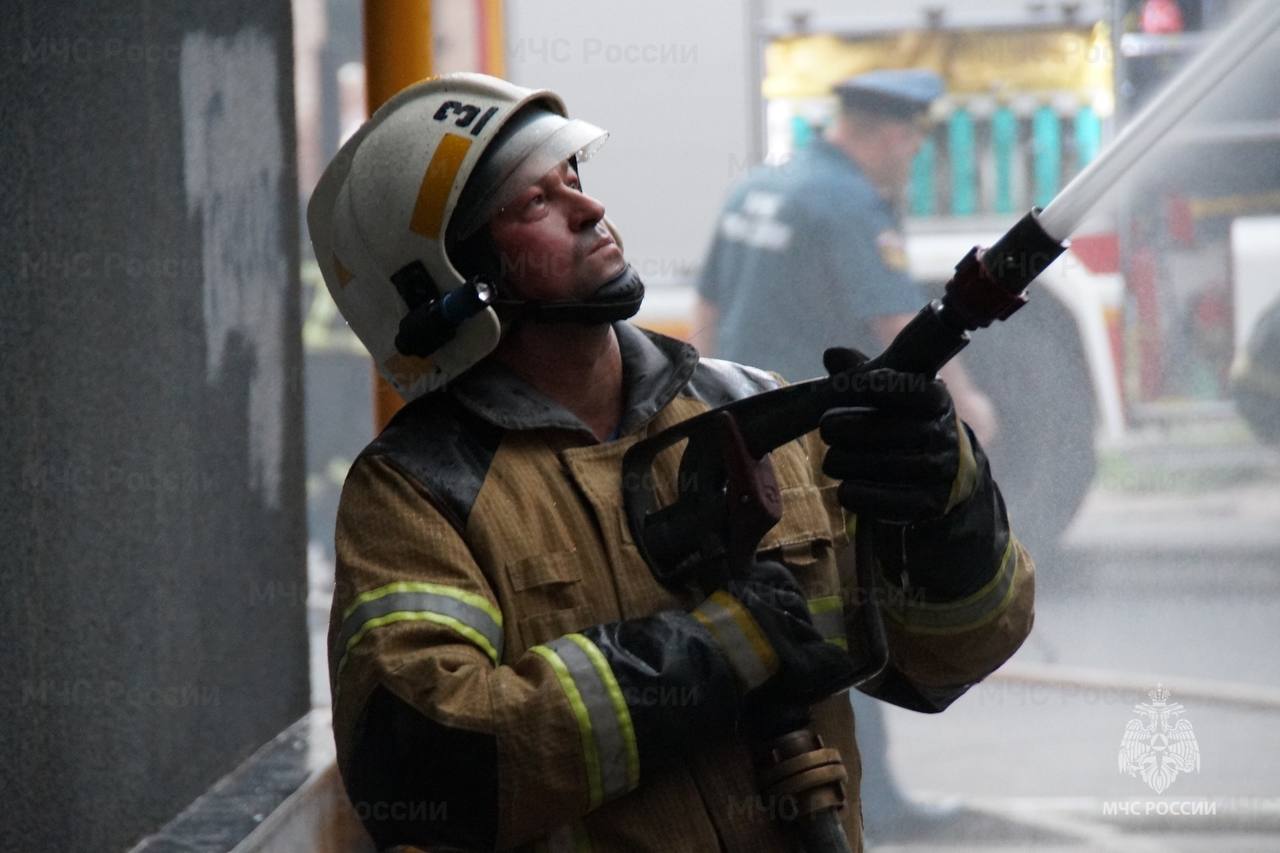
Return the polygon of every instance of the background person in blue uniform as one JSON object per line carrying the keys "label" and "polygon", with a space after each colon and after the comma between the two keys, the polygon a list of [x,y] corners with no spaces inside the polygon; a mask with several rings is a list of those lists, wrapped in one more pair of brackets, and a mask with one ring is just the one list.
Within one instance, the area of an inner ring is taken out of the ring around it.
{"label": "background person in blue uniform", "polygon": [[[790,382],[825,375],[820,356],[827,346],[852,346],[870,355],[877,354],[926,302],[925,293],[908,275],[900,209],[911,164],[925,134],[922,123],[930,104],[944,91],[939,76],[924,70],[871,71],[836,86],[841,108],[833,126],[783,164],[758,168],[730,192],[701,272],[693,342],[702,353],[779,372]],[[985,445],[993,442],[997,428],[994,408],[955,362],[942,372],[960,414]]]}
{"label": "background person in blue uniform", "polygon": [[[909,275],[901,224],[902,200],[913,160],[925,136],[923,121],[930,106],[944,91],[942,79],[929,70],[877,70],[848,79],[834,88],[841,107],[833,125],[783,164],[758,168],[730,192],[701,272],[693,343],[706,355],[766,368],[793,382],[823,375],[822,352],[829,346],[852,346],[874,357],[927,301],[924,291]],[[889,772],[883,711],[877,701],[852,691],[863,766],[864,817],[869,837],[882,839],[919,830],[949,816],[951,809],[925,808],[907,801]],[[957,362],[942,371],[958,411],[985,446],[993,442],[998,427],[992,403],[973,384]]]}

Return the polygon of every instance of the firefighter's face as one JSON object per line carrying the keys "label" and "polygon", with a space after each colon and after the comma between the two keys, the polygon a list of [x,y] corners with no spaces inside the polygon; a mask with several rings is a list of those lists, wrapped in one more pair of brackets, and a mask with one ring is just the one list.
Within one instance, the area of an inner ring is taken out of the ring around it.
{"label": "firefighter's face", "polygon": [[522,298],[530,300],[578,299],[588,297],[602,284],[619,273],[625,264],[622,252],[604,225],[604,207],[600,202],[582,192],[575,169],[567,161],[552,169],[498,212],[490,222],[490,232],[501,263],[503,281]]}

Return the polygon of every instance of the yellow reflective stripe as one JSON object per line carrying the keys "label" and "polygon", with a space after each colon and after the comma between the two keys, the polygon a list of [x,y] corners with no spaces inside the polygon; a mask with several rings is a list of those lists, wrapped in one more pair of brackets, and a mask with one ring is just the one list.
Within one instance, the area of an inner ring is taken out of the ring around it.
{"label": "yellow reflective stripe", "polygon": [[451,193],[453,183],[472,144],[472,139],[457,134],[446,133],[439,143],[423,175],[409,226],[412,231],[432,240],[439,240],[448,199]]}
{"label": "yellow reflective stripe", "polygon": [[483,596],[454,587],[429,582],[396,582],[362,593],[344,610],[342,616],[344,620],[362,604],[391,594],[405,592],[416,592],[440,595],[450,597],[483,611],[487,614],[502,628],[503,618],[501,612]]}
{"label": "yellow reflective stripe", "polygon": [[492,646],[488,639],[471,627],[453,617],[433,612],[415,611],[396,611],[367,621],[350,639],[347,643],[334,675],[340,675],[348,660],[350,653],[369,631],[387,625],[405,621],[428,621],[448,627],[481,648],[496,665],[499,655],[498,650]]}
{"label": "yellow reflective stripe", "polygon": [[976,460],[968,433],[957,414],[955,420],[958,438],[959,463],[944,512],[947,512],[972,495],[978,480],[978,470]]}
{"label": "yellow reflective stripe", "polygon": [[835,611],[843,611],[843,606],[840,596],[834,595],[822,596],[808,600],[808,606],[811,613],[815,615]]}
{"label": "yellow reflective stripe", "polygon": [[495,665],[499,662],[503,639],[500,613],[484,598],[473,593],[438,584],[400,581],[361,594],[345,609],[338,635],[334,638],[330,653],[330,664],[335,675],[342,671],[351,652],[371,630],[401,621],[430,621],[449,628],[481,649]]}
{"label": "yellow reflective stripe", "polygon": [[639,764],[638,749],[633,721],[620,687],[605,657],[595,645],[583,635],[575,633],[566,637],[580,647],[594,667],[604,687],[613,708],[626,751],[626,769],[627,791],[634,790],[639,784]]}
{"label": "yellow reflective stripe", "polygon": [[776,672],[779,665],[776,654],[750,613],[732,596],[723,590],[717,590],[692,612],[693,616],[710,631],[721,647],[738,677],[748,691],[758,687]]}
{"label": "yellow reflective stripe", "polygon": [[558,654],[547,646],[535,645],[528,650],[546,659],[565,693],[578,724],[585,762],[588,782],[589,808],[594,809],[603,803],[603,787],[601,766],[588,710],[569,670]]}
{"label": "yellow reflective stripe", "polygon": [[778,667],[776,653],[753,617],[739,601],[722,589],[712,594],[712,598],[728,610],[754,651],[772,674]]}
{"label": "yellow reflective stripe", "polygon": [[[621,702],[621,692],[602,654],[594,661],[588,650],[599,652],[588,638],[580,634],[569,634],[546,643],[546,647],[555,652],[573,680],[586,711],[599,762],[603,800],[611,800],[633,789],[638,779],[637,753],[633,753],[628,737],[635,742],[629,711],[619,715],[615,699],[610,694],[611,686]],[[601,665],[608,677],[602,676]]]}
{"label": "yellow reflective stripe", "polygon": [[1021,563],[1021,548],[1012,534],[1001,559],[999,568],[994,577],[975,593],[954,602],[928,603],[908,602],[901,606],[884,607],[884,614],[907,630],[916,633],[935,635],[955,634],[981,627],[998,617],[1007,609],[1017,589],[1015,581],[1018,567]]}
{"label": "yellow reflective stripe", "polygon": [[845,632],[843,605],[840,596],[830,595],[809,599],[807,603],[814,625],[825,641],[847,650],[848,644]]}

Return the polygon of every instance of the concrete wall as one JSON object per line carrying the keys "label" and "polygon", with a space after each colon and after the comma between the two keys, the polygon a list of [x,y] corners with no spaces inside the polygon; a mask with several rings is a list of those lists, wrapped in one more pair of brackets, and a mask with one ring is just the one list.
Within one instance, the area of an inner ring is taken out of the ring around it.
{"label": "concrete wall", "polygon": [[0,35],[0,355],[0,576],[0,801],[0,850],[118,850],[159,825],[307,709],[305,534],[290,19],[288,0],[133,2],[7,0]]}

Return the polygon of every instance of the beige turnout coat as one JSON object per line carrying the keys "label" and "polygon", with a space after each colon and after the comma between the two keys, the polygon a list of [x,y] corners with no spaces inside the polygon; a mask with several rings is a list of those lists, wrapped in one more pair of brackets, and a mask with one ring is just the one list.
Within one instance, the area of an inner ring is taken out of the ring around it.
{"label": "beige turnout coat", "polygon": [[[664,713],[681,714],[681,692],[619,697],[605,664],[571,636],[585,627],[695,606],[699,601],[660,586],[639,556],[622,512],[621,459],[635,442],[717,405],[777,386],[769,374],[696,356],[691,347],[617,323],[624,364],[626,411],[617,440],[600,443],[574,417],[496,366],[483,364],[448,388],[410,404],[352,466],[343,492],[337,530],[337,588],[329,632],[335,732],[344,779],[362,817],[387,816],[413,825],[424,849],[472,849],[454,838],[490,831],[496,849],[700,852],[788,850],[773,815],[779,808],[757,796],[748,741],[731,729],[642,776],[624,699],[661,704]],[[1026,637],[1032,622],[1032,562],[1006,529],[998,554],[956,553],[956,559],[989,561],[990,581],[962,601],[925,603],[903,594],[884,608],[897,694],[941,707],[1003,663]],[[845,517],[820,466],[824,445],[813,433],[772,453],[785,514],[760,547],[791,566],[827,639],[859,653],[857,600],[835,557],[847,544]],[[813,708],[816,730],[844,756],[852,786],[843,819],[856,850],[860,845],[859,764],[849,700],[842,693]],[[421,748],[422,784],[373,782],[388,757],[367,751],[407,753]],[[386,731],[370,713],[375,693],[409,712],[418,729]],[[659,470],[659,482],[674,482],[674,455]],[[370,826],[382,844],[394,840],[387,829]]]}

